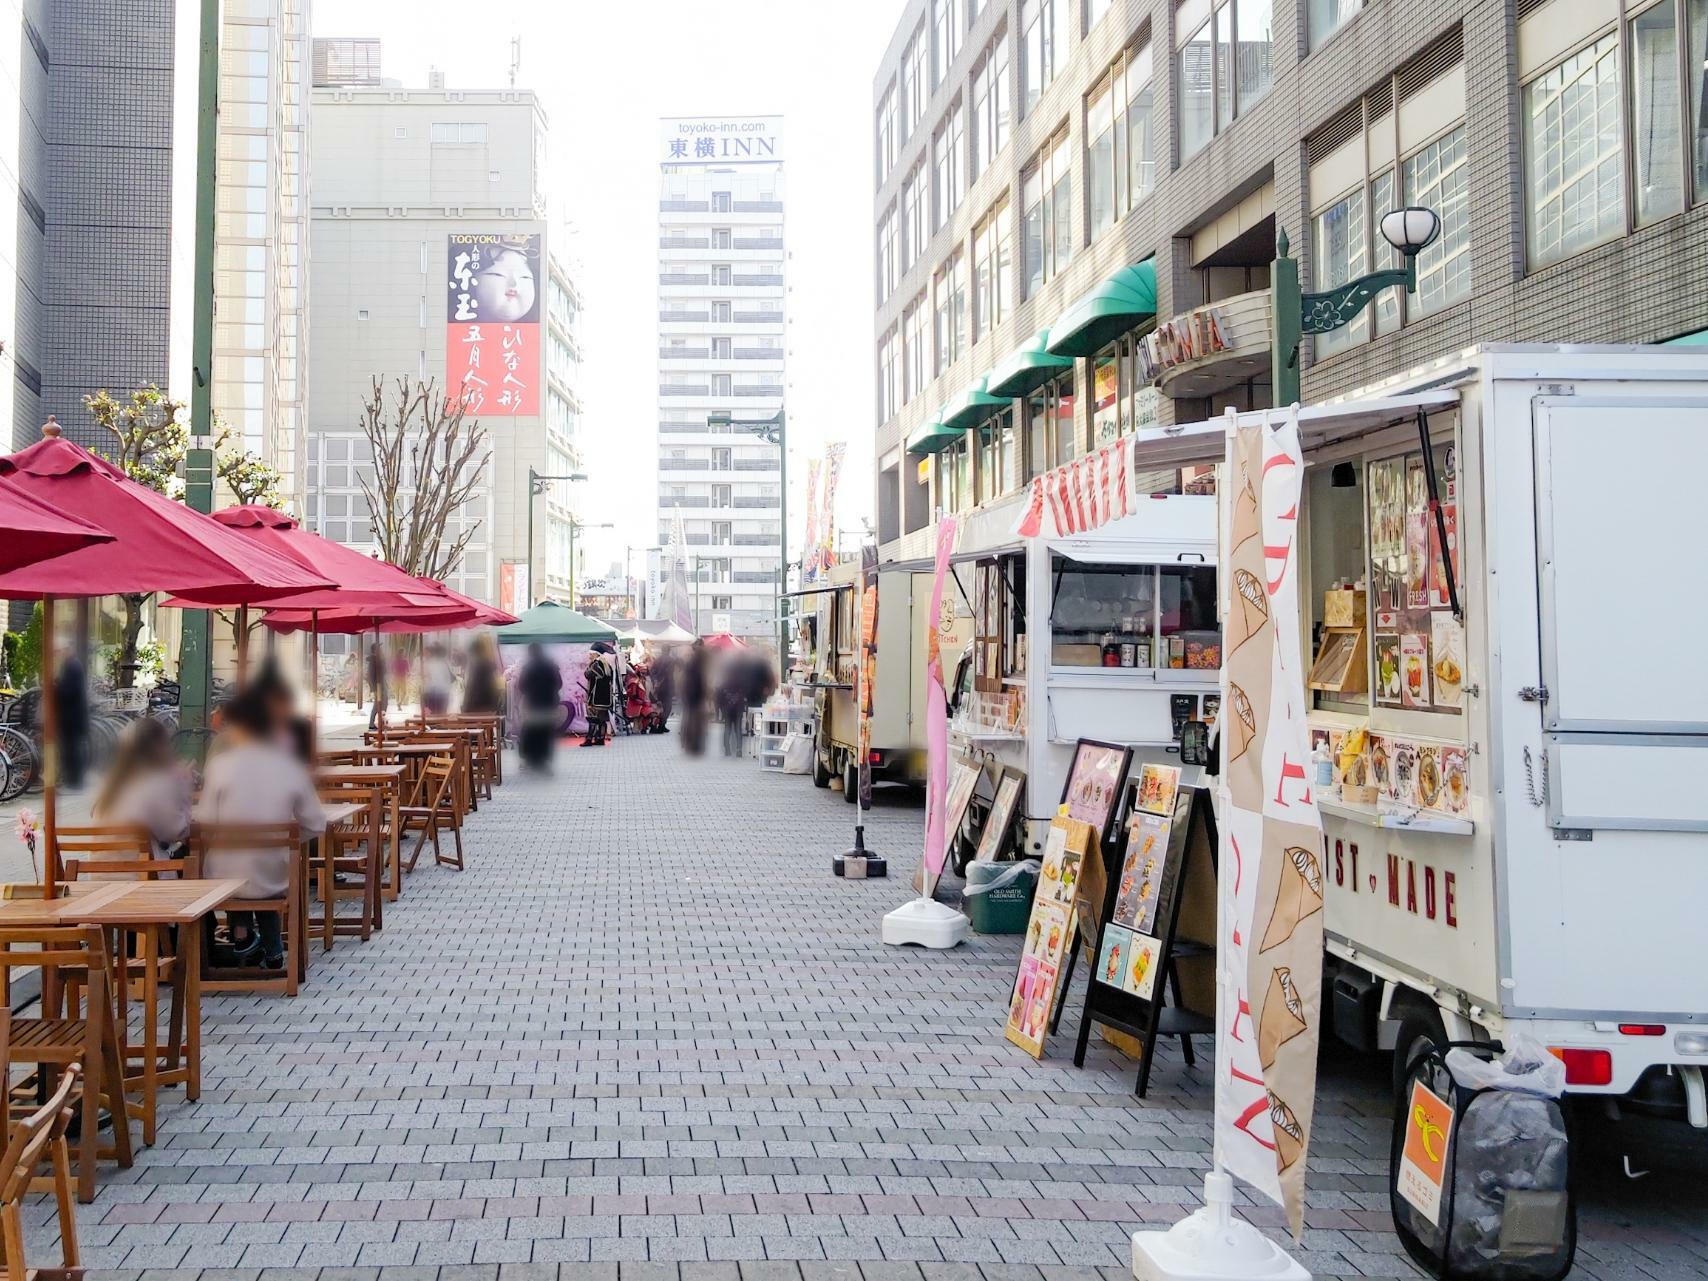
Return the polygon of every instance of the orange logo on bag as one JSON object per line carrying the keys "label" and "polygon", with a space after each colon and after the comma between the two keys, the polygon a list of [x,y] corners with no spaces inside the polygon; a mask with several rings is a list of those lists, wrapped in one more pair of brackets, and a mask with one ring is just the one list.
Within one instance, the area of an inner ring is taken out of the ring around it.
{"label": "orange logo on bag", "polygon": [[1404,1147],[1404,1156],[1429,1181],[1439,1187],[1443,1181],[1448,1137],[1453,1119],[1450,1105],[1419,1082],[1413,1082]]}

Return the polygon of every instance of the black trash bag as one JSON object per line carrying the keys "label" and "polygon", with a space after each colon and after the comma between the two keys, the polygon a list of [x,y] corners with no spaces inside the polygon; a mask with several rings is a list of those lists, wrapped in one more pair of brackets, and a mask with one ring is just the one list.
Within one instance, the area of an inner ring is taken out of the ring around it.
{"label": "black trash bag", "polygon": [[1567,1116],[1562,1103],[1564,1066],[1525,1037],[1501,1058],[1499,1045],[1460,1043],[1423,1050],[1410,1065],[1404,1099],[1396,1117],[1390,1167],[1390,1203],[1396,1230],[1411,1257],[1433,1276],[1454,1281],[1560,1281],[1570,1270],[1575,1252],[1575,1213]]}

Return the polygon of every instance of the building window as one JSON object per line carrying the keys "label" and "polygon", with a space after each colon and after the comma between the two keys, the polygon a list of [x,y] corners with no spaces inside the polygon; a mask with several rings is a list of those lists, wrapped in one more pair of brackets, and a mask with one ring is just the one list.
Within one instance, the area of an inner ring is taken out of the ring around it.
{"label": "building window", "polygon": [[934,65],[934,83],[941,84],[947,77],[948,71],[960,50],[962,38],[966,28],[965,0],[932,0],[935,60]]}
{"label": "building window", "polygon": [[1212,9],[1210,0],[1186,0],[1178,6],[1175,25],[1178,34],[1180,147],[1183,156],[1191,156],[1267,93],[1271,85],[1272,0],[1224,0]]}
{"label": "building window", "polygon": [[1018,489],[1020,485],[1018,447],[1013,411],[1009,408],[1000,411],[979,425],[977,432],[979,454],[978,477],[978,499],[981,503],[992,501]]}
{"label": "building window", "polygon": [[1161,395],[1141,373],[1138,354],[1141,336],[1135,332],[1124,335],[1098,352],[1091,360],[1092,448],[1099,448],[1142,427],[1155,426],[1157,401]]}
{"label": "building window", "polygon": [[924,117],[931,90],[930,73],[930,47],[927,33],[923,25],[916,32],[905,50],[900,74],[902,109],[907,135],[911,137]]}
{"label": "building window", "polygon": [[[1679,71],[1680,36],[1675,0],[1664,0],[1631,19],[1629,38],[1631,81],[1632,174],[1636,223],[1642,225],[1684,209],[1684,170],[1687,158],[1683,149]],[[1708,7],[1698,0],[1698,30]],[[1699,56],[1697,63],[1699,84],[1704,68]],[[1688,47],[1701,50],[1700,43]]]}
{"label": "building window", "polygon": [[930,200],[928,186],[928,165],[922,160],[914,169],[904,183],[901,199],[901,236],[902,270],[910,269],[923,253],[930,236]]}
{"label": "building window", "polygon": [[973,332],[974,341],[989,335],[1011,311],[1012,305],[1012,233],[1006,194],[974,229],[974,299]]}
{"label": "building window", "polygon": [[1085,19],[1084,24],[1084,30],[1088,33],[1095,27],[1108,12],[1112,6],[1113,0],[1084,0]]}
{"label": "building window", "polygon": [[[1466,131],[1463,125],[1424,148],[1403,162],[1403,204],[1433,209],[1441,219],[1441,235],[1419,255],[1417,290],[1407,307],[1413,317],[1422,317],[1469,294],[1470,284],[1468,173]],[[1373,217],[1400,205],[1373,204]]]}
{"label": "building window", "polygon": [[896,205],[892,202],[880,219],[878,239],[879,276],[878,293],[880,303],[889,298],[896,288],[899,277],[899,253],[897,241],[898,225]]}
{"label": "building window", "polygon": [[1148,193],[1154,181],[1151,123],[1151,67],[1149,45],[1125,52],[1087,98],[1085,135],[1089,138],[1086,179],[1089,197],[1092,238],[1107,228]]}
{"label": "building window", "polygon": [[1309,0],[1307,19],[1310,50],[1315,51],[1336,31],[1356,16],[1367,0]]}
{"label": "building window", "polygon": [[945,513],[954,514],[967,510],[975,504],[972,489],[972,454],[970,444],[964,432],[962,439],[937,454],[936,468],[939,505]]}
{"label": "building window", "polygon": [[878,420],[880,424],[892,418],[899,407],[899,344],[897,330],[893,325],[884,335],[879,348]]}
{"label": "building window", "polygon": [[1030,111],[1060,68],[1065,64],[1069,50],[1068,18],[1071,0],[1022,0],[1020,14],[1021,36],[1021,72],[1022,116]]}
{"label": "building window", "polygon": [[1071,372],[1043,385],[1026,399],[1029,476],[1034,476],[1073,460],[1077,453],[1075,377]]}
{"label": "building window", "polygon": [[1007,35],[1005,31],[994,40],[973,72],[972,95],[973,132],[969,168],[970,175],[975,177],[989,167],[1006,144],[1009,128],[1009,97],[1010,59]]}
{"label": "building window", "polygon": [[1048,143],[1022,177],[1022,247],[1023,297],[1029,298],[1066,266],[1074,252],[1068,133],[1064,130]]}
{"label": "building window", "polygon": [[962,250],[957,249],[934,276],[935,305],[936,373],[942,375],[964,354],[967,344],[967,306],[965,264]]}
{"label": "building window", "polygon": [[897,129],[898,120],[895,87],[892,82],[881,97],[877,113],[877,152],[879,168],[877,177],[880,183],[888,176],[895,164],[898,146]]}
{"label": "building window", "polygon": [[941,228],[960,203],[965,183],[965,113],[961,102],[956,101],[934,139],[935,174],[935,226]]}
{"label": "building window", "polygon": [[1546,265],[1623,231],[1620,104],[1618,94],[1618,39],[1615,31],[1523,86],[1530,263],[1533,268]]}
{"label": "building window", "polygon": [[929,309],[926,294],[922,291],[903,313],[903,378],[902,395],[903,403],[909,402],[922,392],[930,376],[929,339],[928,323]]}

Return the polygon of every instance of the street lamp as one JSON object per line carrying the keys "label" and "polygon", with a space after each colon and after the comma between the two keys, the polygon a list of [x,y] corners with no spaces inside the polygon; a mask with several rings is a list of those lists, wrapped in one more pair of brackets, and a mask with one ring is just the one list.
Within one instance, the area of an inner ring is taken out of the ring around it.
{"label": "street lamp", "polygon": [[[777,573],[779,678],[786,678],[789,663],[788,557],[787,553],[788,537],[787,503],[788,487],[786,433],[786,412],[780,407],[772,418],[755,420],[735,419],[727,411],[708,414],[707,426],[735,426],[750,432],[778,448],[780,480],[780,555]],[[696,610],[696,625],[699,620]]]}
{"label": "street lamp", "polygon": [[1271,294],[1274,341],[1272,355],[1272,402],[1278,406],[1291,405],[1300,399],[1299,349],[1303,334],[1325,334],[1352,323],[1381,290],[1402,285],[1407,293],[1417,292],[1417,256],[1440,235],[1441,221],[1433,209],[1406,206],[1386,213],[1378,223],[1384,239],[1403,256],[1404,266],[1370,273],[1333,289],[1312,293],[1300,292],[1297,261],[1289,256],[1289,243],[1284,229],[1277,236],[1277,256],[1272,266]]}
{"label": "street lamp", "polygon": [[575,608],[575,575],[576,571],[575,542],[577,532],[582,529],[609,529],[615,526],[609,522],[593,524],[579,522],[572,515],[569,521],[569,585],[570,607]]}
{"label": "street lamp", "polygon": [[[549,489],[550,483],[559,480],[572,481],[583,481],[587,479],[586,473],[577,473],[546,475],[539,474],[530,466],[528,472],[527,568],[527,604],[530,608],[536,601],[535,581],[533,573],[534,553],[534,510],[536,497]],[[573,536],[572,532],[571,602],[573,606]]]}

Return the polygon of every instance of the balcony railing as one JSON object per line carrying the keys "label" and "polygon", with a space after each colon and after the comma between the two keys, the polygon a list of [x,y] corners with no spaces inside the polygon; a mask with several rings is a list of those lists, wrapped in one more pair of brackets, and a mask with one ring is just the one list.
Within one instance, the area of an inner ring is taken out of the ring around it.
{"label": "balcony railing", "polygon": [[702,471],[710,469],[710,461],[705,459],[682,459],[662,458],[659,463],[660,470],[673,471]]}
{"label": "balcony railing", "polygon": [[739,459],[734,461],[732,470],[739,471],[777,471],[781,468],[777,459]]}
{"label": "balcony railing", "polygon": [[736,311],[731,313],[733,322],[740,323],[782,323],[784,319],[784,313],[780,311],[754,311],[746,312]]}
{"label": "balcony railing", "polygon": [[705,311],[697,312],[681,312],[659,311],[659,321],[667,323],[703,323],[710,321],[710,313]]}
{"label": "balcony railing", "polygon": [[671,386],[661,386],[658,393],[662,396],[698,396],[702,397],[710,395],[710,387],[706,385],[673,385]]}

